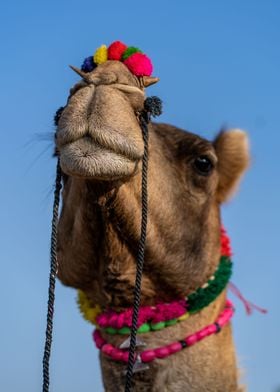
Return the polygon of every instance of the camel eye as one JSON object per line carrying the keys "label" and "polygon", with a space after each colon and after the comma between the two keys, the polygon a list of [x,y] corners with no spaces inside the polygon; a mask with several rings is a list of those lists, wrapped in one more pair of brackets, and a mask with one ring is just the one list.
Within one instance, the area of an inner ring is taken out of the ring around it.
{"label": "camel eye", "polygon": [[206,156],[200,156],[195,159],[193,164],[195,169],[198,173],[199,174],[205,176],[209,175],[214,167],[212,161]]}

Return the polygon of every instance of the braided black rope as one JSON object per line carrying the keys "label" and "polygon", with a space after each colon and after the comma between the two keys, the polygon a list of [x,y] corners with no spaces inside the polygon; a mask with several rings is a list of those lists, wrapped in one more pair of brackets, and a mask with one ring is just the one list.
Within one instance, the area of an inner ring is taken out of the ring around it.
{"label": "braided black rope", "polygon": [[145,100],[144,111],[140,117],[140,122],[144,144],[144,152],[142,162],[142,207],[141,230],[140,239],[138,249],[134,295],[132,323],[130,338],[129,356],[126,374],[125,388],[125,392],[131,392],[132,390],[133,369],[135,360],[136,339],[137,331],[137,326],[139,310],[141,299],[141,284],[144,262],[144,261],[147,227],[148,211],[148,191],[147,187],[148,169],[148,142],[149,136],[148,129],[148,125],[151,115],[156,116],[161,115],[161,100],[156,97],[150,97]]}
{"label": "braided black rope", "polygon": [[52,225],[51,238],[50,261],[50,270],[49,281],[48,298],[47,317],[47,321],[45,337],[45,343],[43,359],[43,386],[42,388],[43,392],[49,392],[49,366],[50,360],[52,339],[53,323],[54,310],[55,292],[55,288],[57,269],[57,227],[58,221],[59,205],[61,185],[61,174],[60,163],[59,158],[57,162],[56,175],[55,188],[54,195],[53,212]]}

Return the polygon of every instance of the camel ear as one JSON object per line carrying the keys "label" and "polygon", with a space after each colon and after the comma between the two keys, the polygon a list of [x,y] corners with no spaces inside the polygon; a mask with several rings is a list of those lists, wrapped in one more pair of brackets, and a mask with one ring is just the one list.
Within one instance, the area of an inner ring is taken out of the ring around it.
{"label": "camel ear", "polygon": [[226,201],[234,192],[241,178],[248,166],[250,161],[248,137],[244,131],[236,129],[220,132],[213,143],[218,159],[218,165],[219,181],[217,191],[217,199],[219,203]]}

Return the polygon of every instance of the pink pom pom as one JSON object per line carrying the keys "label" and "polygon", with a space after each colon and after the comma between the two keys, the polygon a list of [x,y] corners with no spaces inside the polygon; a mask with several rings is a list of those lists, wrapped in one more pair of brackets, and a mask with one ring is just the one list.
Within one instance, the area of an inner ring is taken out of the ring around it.
{"label": "pink pom pom", "polygon": [[95,330],[93,333],[93,338],[97,348],[100,349],[101,349],[101,348],[106,342],[103,338],[98,330]]}
{"label": "pink pom pom", "polygon": [[152,74],[153,68],[151,61],[146,55],[138,52],[133,54],[124,61],[124,63],[133,74],[137,76],[149,76]]}
{"label": "pink pom pom", "polygon": [[152,319],[154,312],[154,310],[149,306],[145,306],[140,309],[138,320],[138,327],[149,320],[150,319]]}
{"label": "pink pom pom", "polygon": [[122,55],[127,48],[127,46],[121,42],[119,41],[114,41],[108,48],[108,60],[116,60],[120,61],[122,56]]}
{"label": "pink pom pom", "polygon": [[127,351],[125,352],[123,352],[122,355],[122,361],[128,363],[129,357],[129,352]]}
{"label": "pink pom pom", "polygon": [[123,326],[126,326],[131,327],[132,325],[132,317],[133,309],[127,309],[123,314]]}
{"label": "pink pom pom", "polygon": [[114,328],[118,328],[117,324],[118,322],[118,314],[112,314],[109,319],[108,322],[109,320],[109,326],[113,327]]}
{"label": "pink pom pom", "polygon": [[112,352],[114,349],[114,347],[110,344],[106,343],[108,344],[104,344],[101,349],[102,353],[106,354],[106,355],[110,356]]}
{"label": "pink pom pom", "polygon": [[124,353],[120,350],[118,348],[114,348],[111,352],[111,354],[110,355],[113,360],[119,361],[123,361],[123,355]]}
{"label": "pink pom pom", "polygon": [[122,313],[118,315],[117,316],[115,320],[114,327],[115,328],[119,329],[125,326],[124,322],[125,318],[125,314],[124,313]]}
{"label": "pink pom pom", "polygon": [[105,328],[109,326],[108,323],[108,318],[106,314],[104,314],[106,313],[102,314],[96,317],[98,318],[96,319],[98,324],[101,328]]}

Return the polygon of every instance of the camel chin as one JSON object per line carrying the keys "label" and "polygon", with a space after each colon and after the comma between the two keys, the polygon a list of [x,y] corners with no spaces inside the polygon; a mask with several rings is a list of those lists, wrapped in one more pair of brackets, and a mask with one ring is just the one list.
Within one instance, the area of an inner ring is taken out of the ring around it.
{"label": "camel chin", "polygon": [[121,179],[133,175],[136,171],[138,161],[134,161],[111,150],[105,148],[96,143],[89,137],[85,137],[65,145],[60,150],[60,156],[61,168],[66,174],[70,176],[88,179],[105,180],[105,181]]}

